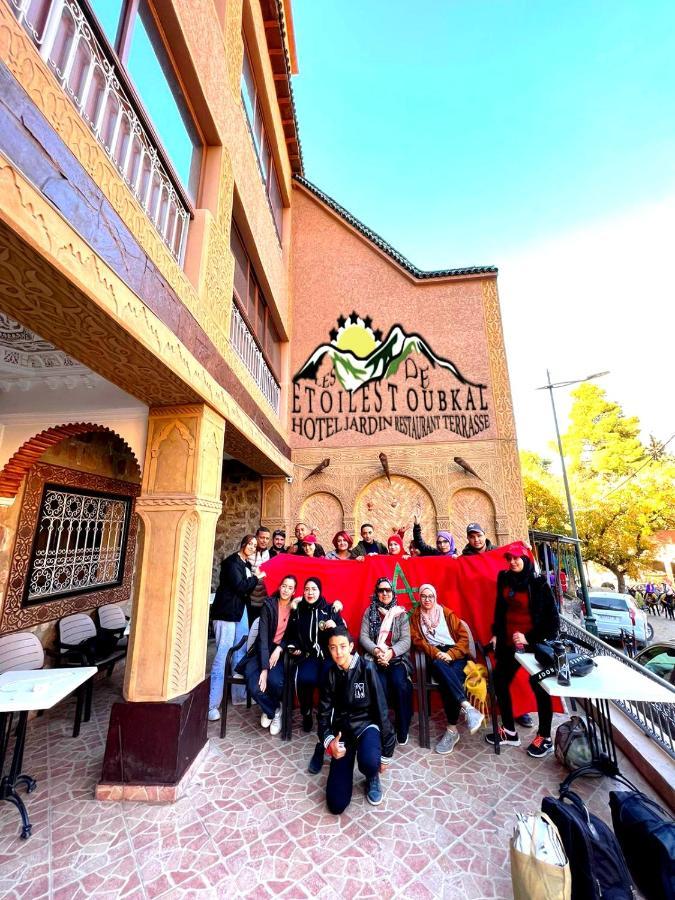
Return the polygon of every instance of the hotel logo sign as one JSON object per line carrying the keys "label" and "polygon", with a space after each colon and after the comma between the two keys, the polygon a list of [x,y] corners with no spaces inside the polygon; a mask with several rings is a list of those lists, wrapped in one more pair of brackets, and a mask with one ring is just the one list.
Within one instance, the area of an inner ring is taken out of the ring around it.
{"label": "hotel logo sign", "polygon": [[[292,432],[312,442],[322,442],[344,432],[374,435],[393,430],[414,440],[427,437],[437,432],[450,432],[462,438],[473,438],[490,427],[486,385],[467,378],[452,361],[436,354],[427,340],[417,333],[407,333],[399,324],[393,325],[385,338],[380,330],[372,328],[372,319],[353,312],[347,317],[341,315],[336,326],[330,333],[330,341],[317,347],[293,377]],[[436,377],[434,371],[441,375],[448,373],[448,378]]]}

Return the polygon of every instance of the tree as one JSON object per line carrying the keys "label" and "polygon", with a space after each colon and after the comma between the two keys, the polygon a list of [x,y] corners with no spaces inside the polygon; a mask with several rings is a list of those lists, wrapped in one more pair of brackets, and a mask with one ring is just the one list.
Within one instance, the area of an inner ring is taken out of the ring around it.
{"label": "tree", "polygon": [[528,525],[529,529],[561,534],[569,533],[568,517],[562,497],[562,485],[550,471],[551,462],[530,451],[521,451],[520,458]]}
{"label": "tree", "polygon": [[[584,557],[606,567],[616,576],[619,590],[624,590],[626,577],[635,578],[654,555],[654,533],[675,527],[675,458],[667,454],[665,446],[652,438],[650,444],[642,443],[638,417],[626,417],[620,405],[607,399],[605,391],[592,384],[582,384],[573,393],[574,402],[570,413],[568,430],[562,437],[578,532]],[[530,526],[559,533],[568,533],[561,480],[551,472],[547,462],[534,454],[525,452],[520,455]]]}
{"label": "tree", "polygon": [[571,392],[574,402],[570,412],[568,430],[562,437],[569,477],[578,483],[599,478],[611,484],[615,478],[628,476],[639,463],[646,459],[647,452],[640,439],[640,426],[638,417],[626,417],[620,405],[606,399],[606,391],[594,384],[584,383]]}

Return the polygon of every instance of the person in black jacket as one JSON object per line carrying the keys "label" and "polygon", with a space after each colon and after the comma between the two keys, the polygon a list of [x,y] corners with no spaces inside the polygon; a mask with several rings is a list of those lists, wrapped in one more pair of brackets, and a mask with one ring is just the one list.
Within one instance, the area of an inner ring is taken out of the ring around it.
{"label": "person in black jacket", "polygon": [[[209,707],[208,720],[213,721],[220,719],[220,710],[223,696],[225,663],[228,651],[248,633],[248,620],[246,606],[247,598],[261,580],[265,577],[265,573],[252,565],[251,561],[255,556],[257,545],[256,535],[248,534],[241,541],[239,550],[224,559],[221,563],[219,583],[211,609],[211,615],[216,641],[216,654],[213,661],[211,671]],[[244,695],[243,687],[233,689],[233,699],[242,700]],[[245,653],[243,647],[234,657],[233,662],[235,666]]]}
{"label": "person in black jacket", "polygon": [[374,529],[371,523],[364,523],[360,530],[361,540],[352,548],[351,553],[352,558],[362,561],[365,557],[373,555],[388,555],[388,548],[382,543],[376,540],[374,536]]}
{"label": "person in black jacket", "polygon": [[373,805],[381,803],[383,797],[379,775],[393,755],[395,744],[394,730],[389,718],[387,701],[374,663],[354,653],[354,643],[346,628],[335,628],[328,638],[328,650],[333,662],[328,669],[322,685],[319,713],[319,737],[322,747],[332,757],[326,788],[326,800],[329,811],[339,816],[350,803],[353,787],[353,771],[355,760],[366,779],[365,790],[367,801]]}
{"label": "person in black jacket", "polygon": [[[499,731],[501,747],[521,745],[514,721],[510,691],[510,685],[519,668],[515,653],[524,649],[533,649],[535,644],[558,637],[560,625],[559,616],[553,594],[545,576],[536,574],[528,556],[516,556],[507,551],[504,555],[509,569],[499,572],[492,641],[496,654],[496,665],[494,675],[495,688],[501,712],[502,726]],[[539,720],[537,734],[527,751],[530,756],[537,758],[553,753],[551,738],[552,708],[551,698],[538,684],[534,689]],[[488,743],[495,743],[495,734],[485,735]]]}
{"label": "person in black jacket", "polygon": [[297,586],[297,578],[293,575],[287,575],[282,580],[277,591],[265,599],[260,612],[255,640],[249,647],[245,658],[240,661],[236,670],[246,678],[249,694],[262,710],[260,723],[263,728],[269,728],[272,735],[277,735],[281,730],[282,712],[281,705],[284,683],[284,666],[280,661],[283,651],[283,640],[291,611],[291,602]]}
{"label": "person in black jacket", "polygon": [[[303,729],[307,734],[312,730],[313,720],[312,712],[314,691],[320,685],[329,657],[327,649],[328,638],[331,630],[338,626],[346,626],[339,613],[342,605],[338,602],[331,606],[322,595],[321,581],[314,576],[305,580],[303,596],[291,614],[285,640],[287,650],[297,661],[296,686],[303,724]],[[323,746],[318,742],[308,767],[309,774],[318,774],[323,764]]]}
{"label": "person in black jacket", "polygon": [[477,523],[470,523],[467,527],[467,543],[462,551],[462,556],[466,556],[477,555],[495,549],[495,547],[487,537],[481,525]]}
{"label": "person in black jacket", "polygon": [[436,544],[435,548],[425,542],[422,537],[421,526],[416,515],[413,527],[413,544],[418,549],[421,556],[444,556],[450,558],[456,557],[456,549],[453,536],[448,531],[439,531],[437,535]]}

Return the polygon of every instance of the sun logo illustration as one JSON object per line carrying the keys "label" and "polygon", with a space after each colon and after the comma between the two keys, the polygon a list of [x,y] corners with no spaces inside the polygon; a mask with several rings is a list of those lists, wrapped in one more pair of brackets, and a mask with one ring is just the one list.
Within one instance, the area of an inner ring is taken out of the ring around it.
{"label": "sun logo illustration", "polygon": [[330,331],[331,344],[341,351],[348,351],[358,358],[363,359],[369,356],[382,342],[382,332],[378,329],[372,329],[372,317],[361,317],[354,311],[347,317],[340,315],[337,321],[338,326]]}
{"label": "sun logo illustration", "polygon": [[382,330],[373,329],[371,316],[362,317],[353,310],[349,316],[340,315],[336,327],[329,332],[330,341],[319,345],[295,374],[293,381],[316,380],[319,370],[326,360],[330,361],[337,379],[344,389],[350,392],[358,390],[370,383],[393,377],[411,353],[418,353],[425,357],[433,368],[437,366],[448,371],[461,383],[479,387],[478,383],[469,380],[459,371],[453,362],[437,355],[422,336],[414,332],[409,334],[398,324],[393,325],[384,339]]}

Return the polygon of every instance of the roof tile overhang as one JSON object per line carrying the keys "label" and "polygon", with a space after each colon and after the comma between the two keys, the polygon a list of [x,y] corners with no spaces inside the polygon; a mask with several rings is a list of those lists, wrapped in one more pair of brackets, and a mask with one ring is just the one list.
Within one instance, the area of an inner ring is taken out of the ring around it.
{"label": "roof tile overhang", "polygon": [[494,266],[474,266],[450,269],[436,270],[421,270],[412,263],[375,232],[369,228],[333,199],[301,175],[296,174],[293,179],[347,223],[415,279],[426,280],[438,278],[476,276],[497,274],[498,268]]}
{"label": "roof tile overhang", "polygon": [[283,129],[292,172],[296,175],[304,175],[304,170],[297,118],[291,80],[292,71],[284,10],[281,0],[261,0],[262,11],[268,50],[274,77],[276,93],[281,115]]}

